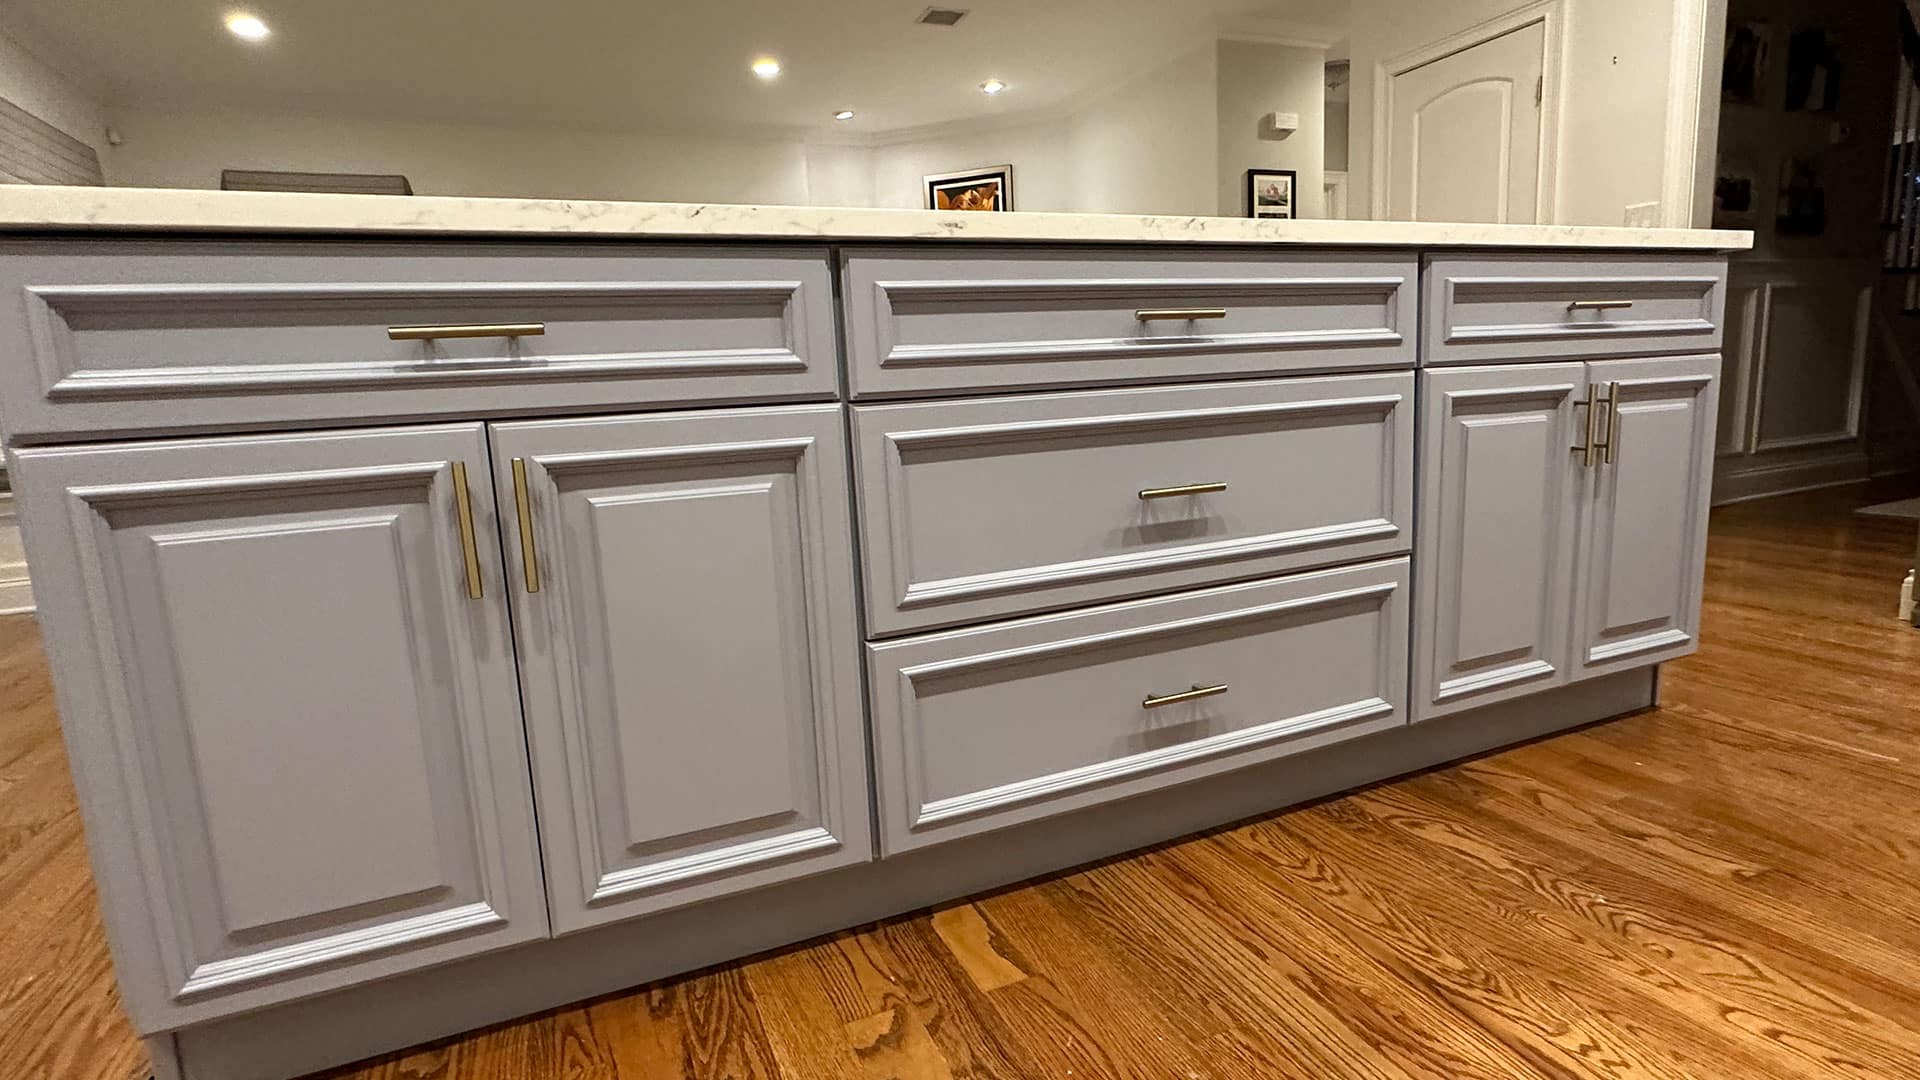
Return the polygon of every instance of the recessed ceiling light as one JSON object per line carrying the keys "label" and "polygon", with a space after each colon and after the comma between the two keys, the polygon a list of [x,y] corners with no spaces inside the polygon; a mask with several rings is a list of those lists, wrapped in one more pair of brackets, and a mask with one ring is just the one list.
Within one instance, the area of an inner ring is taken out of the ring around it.
{"label": "recessed ceiling light", "polygon": [[753,62],[750,69],[755,75],[763,79],[772,79],[781,73],[782,67],[778,60],[770,57],[762,57]]}
{"label": "recessed ceiling light", "polygon": [[987,95],[996,95],[1008,88],[1004,82],[996,78],[991,78],[980,84],[980,90]]}
{"label": "recessed ceiling light", "polygon": [[840,110],[834,114],[834,119],[838,121],[844,121],[851,120],[855,115],[854,110]]}
{"label": "recessed ceiling light", "polygon": [[263,20],[255,15],[247,13],[232,13],[225,18],[225,26],[233,35],[250,42],[257,42],[269,36],[270,30]]}

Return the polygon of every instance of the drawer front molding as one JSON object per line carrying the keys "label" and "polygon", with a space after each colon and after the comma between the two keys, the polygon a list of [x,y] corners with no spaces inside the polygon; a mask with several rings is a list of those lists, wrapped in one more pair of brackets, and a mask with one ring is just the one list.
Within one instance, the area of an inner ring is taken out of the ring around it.
{"label": "drawer front molding", "polygon": [[[996,617],[1402,552],[1411,546],[1413,376],[1409,373],[1157,390],[1109,391],[1027,398],[856,408],[870,628],[877,634]],[[1171,474],[1171,480],[1232,478],[1267,486],[1172,499],[1151,508],[1136,492]],[[1250,462],[1282,459],[1291,453],[1314,461],[1329,477],[1307,486]],[[965,574],[920,568],[958,559],[1000,564]],[[1080,519],[1060,522],[1042,503],[1069,505]],[[1112,489],[1108,496],[1079,501],[1080,492],[1097,485]],[[1137,455],[1127,443],[1161,446],[1165,454]],[[941,471],[922,485],[915,479],[922,464]],[[1040,472],[1049,457],[1058,460],[1057,476]],[[944,549],[934,554],[916,549],[923,540]],[[977,541],[961,551],[964,534]],[[991,541],[992,557],[978,554]],[[1174,539],[1152,539],[1158,529]]]}
{"label": "drawer front molding", "polygon": [[[128,285],[29,287],[25,290],[44,394],[51,401],[109,400],[126,397],[373,389],[398,384],[486,384],[574,380],[625,375],[664,376],[802,372],[808,367],[799,351],[806,332],[800,281],[783,282],[494,284]],[[106,371],[85,369],[74,340],[73,320],[145,313],[174,320],[187,313],[238,317],[263,310],[317,316],[339,308],[422,305],[448,301],[478,302],[492,309],[538,314],[587,305],[683,315],[691,309],[748,306],[780,311],[785,327],[782,343],[756,348],[638,351],[508,356],[479,360],[434,359],[431,346],[389,346],[373,335],[381,328],[369,323],[368,347],[423,354],[416,360],[367,359],[325,363],[250,363],[131,367]]]}
{"label": "drawer front molding", "polygon": [[[883,844],[889,854],[1088,806],[1404,723],[1408,561],[1397,559],[876,644],[870,648]],[[1162,709],[1146,709],[1141,694],[1185,690],[1184,677],[1228,684],[1230,691]],[[928,711],[947,694],[968,698]],[[1058,768],[1032,762],[1085,758]],[[1141,747],[1131,754],[1111,751],[1125,742]],[[1074,732],[1047,733],[1062,724],[1079,726]],[[980,776],[1005,777],[998,784],[975,781]],[[1131,676],[1142,685],[1116,685]]]}
{"label": "drawer front molding", "polygon": [[[856,397],[1177,380],[1412,365],[1415,266],[1392,258],[1224,255],[1211,260],[1130,258],[1086,259],[981,256],[940,258],[856,253],[847,258],[845,274],[850,382]],[[1182,309],[1211,309],[1204,320],[1168,318]]]}
{"label": "drawer front molding", "polygon": [[[0,368],[0,407],[16,444],[45,443],[67,438],[359,424],[382,421],[775,400],[829,400],[838,384],[830,275],[825,250],[727,252],[595,245],[509,249],[487,244],[281,243],[0,240],[0,294],[19,296],[24,318],[0,321],[0,349],[31,360]],[[491,326],[496,334],[459,333],[460,329]]]}
{"label": "drawer front molding", "polygon": [[1500,363],[1529,359],[1576,359],[1591,356],[1640,355],[1717,349],[1723,334],[1727,279],[1724,259],[1614,254],[1579,260],[1496,255],[1429,258],[1425,272],[1424,341],[1423,365]]}

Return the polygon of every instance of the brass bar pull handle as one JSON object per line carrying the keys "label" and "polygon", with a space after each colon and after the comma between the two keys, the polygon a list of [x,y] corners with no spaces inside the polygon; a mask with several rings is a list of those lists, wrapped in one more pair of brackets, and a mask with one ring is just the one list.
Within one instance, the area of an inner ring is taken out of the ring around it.
{"label": "brass bar pull handle", "polygon": [[452,463],[459,534],[462,547],[467,591],[470,598],[477,600],[483,596],[479,558],[466,465],[457,461]]}
{"label": "brass bar pull handle", "polygon": [[480,338],[538,336],[545,334],[544,322],[489,324],[394,326],[387,328],[387,336],[393,340],[427,340],[447,338]]}
{"label": "brass bar pull handle", "polygon": [[1568,304],[1568,311],[1627,309],[1634,307],[1634,301],[1629,299],[1604,299],[1602,300],[1575,300]]}
{"label": "brass bar pull handle", "polygon": [[1136,321],[1181,321],[1224,318],[1227,314],[1226,308],[1169,308],[1165,309],[1136,309],[1135,316]]}
{"label": "brass bar pull handle", "polygon": [[1598,453],[1602,448],[1598,439],[1598,419],[1602,405],[1597,384],[1588,383],[1585,402],[1575,402],[1576,406],[1584,406],[1587,410],[1585,425],[1585,444],[1573,446],[1572,451],[1581,455],[1581,467],[1592,467],[1596,462]]}
{"label": "brass bar pull handle", "polygon": [[539,592],[540,582],[529,492],[524,458],[516,457],[510,460],[517,513],[521,552],[526,588],[530,594]]}
{"label": "brass bar pull handle", "polygon": [[1613,381],[1609,383],[1607,398],[1603,402],[1607,411],[1606,438],[1602,445],[1602,463],[1610,465],[1615,462],[1619,438],[1619,408],[1621,385],[1619,381]]}
{"label": "brass bar pull handle", "polygon": [[1148,696],[1142,700],[1142,707],[1148,709],[1197,700],[1226,693],[1229,688],[1228,684],[1222,683],[1209,686],[1195,685],[1188,690],[1162,696]]}
{"label": "brass bar pull handle", "polygon": [[1227,482],[1207,482],[1167,487],[1142,489],[1138,491],[1138,498],[1142,500],[1151,500],[1223,492],[1228,488]]}

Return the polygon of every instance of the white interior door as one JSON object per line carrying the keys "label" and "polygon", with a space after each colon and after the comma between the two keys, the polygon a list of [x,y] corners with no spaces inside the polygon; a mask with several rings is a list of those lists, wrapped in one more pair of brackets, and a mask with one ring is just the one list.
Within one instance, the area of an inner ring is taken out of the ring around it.
{"label": "white interior door", "polygon": [[1388,217],[1398,220],[1535,223],[1540,220],[1538,190],[1543,134],[1541,99],[1546,34],[1544,23],[1534,22],[1390,77],[1387,169]]}

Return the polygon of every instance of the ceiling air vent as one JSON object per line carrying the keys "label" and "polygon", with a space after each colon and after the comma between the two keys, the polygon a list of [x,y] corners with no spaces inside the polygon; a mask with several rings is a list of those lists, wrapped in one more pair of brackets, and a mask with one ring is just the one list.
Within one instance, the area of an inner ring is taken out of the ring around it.
{"label": "ceiling air vent", "polygon": [[916,21],[920,24],[943,27],[949,27],[953,26],[966,16],[968,11],[935,7],[930,7],[921,14]]}

